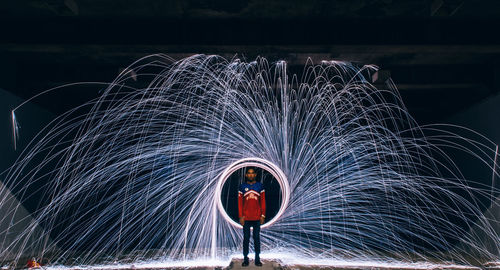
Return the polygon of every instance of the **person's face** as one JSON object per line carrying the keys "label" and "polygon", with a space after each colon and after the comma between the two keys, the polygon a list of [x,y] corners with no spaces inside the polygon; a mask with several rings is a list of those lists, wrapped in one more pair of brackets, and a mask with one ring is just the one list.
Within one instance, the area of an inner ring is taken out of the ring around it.
{"label": "person's face", "polygon": [[247,179],[247,181],[252,182],[254,181],[257,175],[255,171],[253,170],[255,169],[251,169],[247,170],[247,171],[245,175]]}

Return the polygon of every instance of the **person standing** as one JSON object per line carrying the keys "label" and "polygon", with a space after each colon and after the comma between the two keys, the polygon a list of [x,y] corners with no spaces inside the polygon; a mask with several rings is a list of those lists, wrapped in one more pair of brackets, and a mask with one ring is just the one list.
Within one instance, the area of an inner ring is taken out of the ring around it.
{"label": "person standing", "polygon": [[262,266],[259,255],[260,253],[260,225],[264,223],[266,206],[265,201],[265,190],[263,184],[256,181],[257,174],[254,168],[247,168],[245,175],[246,181],[240,185],[238,193],[238,206],[240,223],[243,227],[243,250],[244,260],[241,266],[249,266],[249,260],[248,258],[249,248],[250,228],[253,227],[253,234],[255,257],[255,266]]}

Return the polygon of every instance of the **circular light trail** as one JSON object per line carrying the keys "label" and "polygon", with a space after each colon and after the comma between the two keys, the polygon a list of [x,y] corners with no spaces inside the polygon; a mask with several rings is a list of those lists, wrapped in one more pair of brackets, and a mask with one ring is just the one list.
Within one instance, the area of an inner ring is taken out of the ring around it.
{"label": "circular light trail", "polygon": [[217,207],[224,219],[232,225],[239,228],[243,226],[232,219],[229,216],[222,205],[221,196],[222,187],[232,173],[239,169],[250,166],[262,168],[267,171],[278,181],[281,190],[282,202],[278,212],[271,220],[263,224],[260,228],[265,228],[270,226],[278,220],[285,211],[289,201],[290,193],[290,189],[288,181],[285,175],[281,169],[273,163],[261,158],[251,157],[253,158],[246,158],[236,161],[226,168],[219,178],[216,189],[215,194],[217,202]]}

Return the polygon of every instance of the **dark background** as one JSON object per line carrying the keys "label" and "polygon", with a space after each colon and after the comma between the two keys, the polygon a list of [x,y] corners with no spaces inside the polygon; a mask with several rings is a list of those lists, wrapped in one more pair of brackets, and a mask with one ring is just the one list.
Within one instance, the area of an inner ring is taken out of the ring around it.
{"label": "dark background", "polygon": [[[26,0],[22,1],[2,1],[0,8],[0,87],[25,100],[48,88],[74,82],[111,82],[122,69],[141,57],[155,53],[164,53],[178,60],[196,53],[219,54],[230,58],[237,55],[250,61],[260,54],[272,61],[283,59],[287,61],[291,72],[301,73],[306,59],[310,56],[316,63],[325,59],[350,61],[360,64],[377,64],[384,70],[376,84],[381,84],[390,76],[396,83],[410,112],[421,123],[433,123],[441,121],[497,93],[500,87],[500,69],[497,64],[500,57],[500,1],[431,0],[395,1],[391,0],[313,1],[290,0],[271,1],[259,0],[186,0],[153,0],[131,1],[89,0]],[[100,89],[77,87],[71,91],[40,97],[33,102],[51,112],[57,114],[97,96]]]}

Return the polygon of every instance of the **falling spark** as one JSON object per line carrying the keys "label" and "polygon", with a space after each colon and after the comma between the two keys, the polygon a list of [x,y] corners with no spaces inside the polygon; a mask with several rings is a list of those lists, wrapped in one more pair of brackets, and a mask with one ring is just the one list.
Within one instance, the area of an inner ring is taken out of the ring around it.
{"label": "falling spark", "polygon": [[496,170],[497,165],[498,151],[498,145],[496,145],[495,152],[494,160],[493,164],[492,179],[492,186],[490,200],[492,200],[492,201],[496,198],[492,197],[494,196],[495,184],[495,177],[497,173]]}
{"label": "falling spark", "polygon": [[19,126],[17,122],[14,110],[11,111],[11,112],[12,130],[13,134],[14,150],[17,150],[17,146],[18,132]]}

